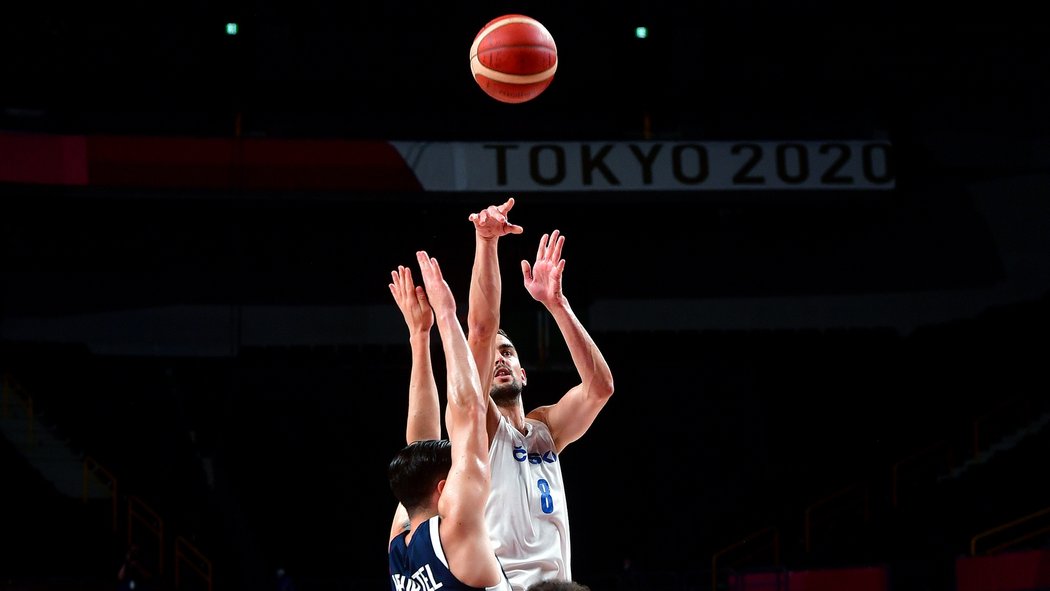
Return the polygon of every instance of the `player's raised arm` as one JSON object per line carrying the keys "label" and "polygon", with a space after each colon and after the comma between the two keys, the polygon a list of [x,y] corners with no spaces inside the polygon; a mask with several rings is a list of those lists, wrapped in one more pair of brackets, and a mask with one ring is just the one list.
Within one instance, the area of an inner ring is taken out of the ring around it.
{"label": "player's raised arm", "polygon": [[438,261],[421,250],[417,256],[424,284],[433,309],[446,360],[449,433],[452,450],[452,465],[442,493],[438,501],[438,511],[441,518],[441,539],[451,572],[464,583],[482,587],[494,585],[502,579],[502,570],[491,547],[483,512],[490,489],[488,445],[485,423],[488,395],[481,390],[479,375],[462,328],[456,315],[456,304],[451,291],[443,278]]}
{"label": "player's raised arm", "polygon": [[430,331],[434,324],[434,315],[423,286],[415,286],[409,267],[398,266],[397,270],[391,272],[392,282],[388,285],[392,295],[403,316],[409,331],[409,340],[412,356],[409,389],[408,416],[406,427],[406,443],[427,439],[441,439],[440,400],[432,365],[432,357],[430,347]]}
{"label": "player's raised arm", "polygon": [[491,205],[479,212],[471,214],[468,219],[473,223],[475,230],[475,253],[471,276],[468,306],[467,325],[468,342],[479,372],[482,391],[488,393],[493,378],[496,334],[500,326],[500,312],[502,284],[498,256],[498,239],[508,234],[522,234],[523,228],[510,222],[507,216],[516,203],[512,196],[499,206]]}
{"label": "player's raised arm", "polygon": [[535,262],[531,265],[526,259],[521,262],[525,288],[533,298],[543,304],[553,317],[565,341],[581,380],[580,384],[572,388],[555,404],[535,410],[528,415],[548,423],[559,451],[585,433],[615,390],[611,369],[593,340],[573,311],[563,291],[562,280],[566,263],[562,255],[565,238],[555,229],[550,235],[544,234],[540,239]]}

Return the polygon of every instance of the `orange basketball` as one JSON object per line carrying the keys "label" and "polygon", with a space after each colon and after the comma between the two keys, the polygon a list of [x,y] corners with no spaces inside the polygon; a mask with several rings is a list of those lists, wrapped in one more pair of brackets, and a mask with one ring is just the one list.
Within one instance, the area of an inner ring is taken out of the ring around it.
{"label": "orange basketball", "polygon": [[470,49],[470,65],[475,81],[490,97],[505,103],[522,103],[536,98],[550,85],[558,64],[557,48],[553,38],[543,24],[528,16],[517,14],[508,14],[492,20],[483,27],[476,36]]}

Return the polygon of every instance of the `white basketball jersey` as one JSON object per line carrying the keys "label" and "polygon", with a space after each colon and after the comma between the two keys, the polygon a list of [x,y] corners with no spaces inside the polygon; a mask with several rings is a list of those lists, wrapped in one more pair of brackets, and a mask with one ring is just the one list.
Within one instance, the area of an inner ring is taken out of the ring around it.
{"label": "white basketball jersey", "polygon": [[570,566],[570,540],[567,508],[560,462],[551,434],[543,422],[526,419],[528,434],[523,436],[505,417],[501,418],[490,448],[491,490],[485,514],[494,548],[515,591],[521,591],[536,582],[554,578],[572,580]]}

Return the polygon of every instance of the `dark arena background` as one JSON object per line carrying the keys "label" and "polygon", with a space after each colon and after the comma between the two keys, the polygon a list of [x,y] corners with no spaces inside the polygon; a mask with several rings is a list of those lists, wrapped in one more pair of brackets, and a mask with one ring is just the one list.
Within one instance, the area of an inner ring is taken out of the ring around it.
{"label": "dark arena background", "polygon": [[[0,589],[98,591],[113,589],[127,549],[135,546],[156,590],[277,590],[279,569],[302,591],[388,589],[384,547],[395,502],[386,484],[385,464],[403,442],[410,360],[406,327],[388,291],[390,272],[423,248],[439,259],[464,311],[475,239],[468,214],[514,196],[511,218],[525,233],[500,240],[504,322],[529,373],[526,409],[555,401],[578,378],[557,328],[522,286],[519,261],[534,257],[540,235],[558,228],[565,236],[565,294],[612,366],[617,391],[588,433],[562,454],[571,513],[574,576],[595,591],[840,591],[1027,591],[1050,588],[1050,401],[1046,368],[1050,322],[1050,29],[1045,18],[1016,9],[917,8],[908,3],[766,2],[390,2],[191,0],[179,3],[10,3],[0,19],[0,393]],[[471,80],[467,49],[484,23],[506,13],[524,13],[544,23],[558,44],[559,68],[549,89],[527,104],[500,104]]]}

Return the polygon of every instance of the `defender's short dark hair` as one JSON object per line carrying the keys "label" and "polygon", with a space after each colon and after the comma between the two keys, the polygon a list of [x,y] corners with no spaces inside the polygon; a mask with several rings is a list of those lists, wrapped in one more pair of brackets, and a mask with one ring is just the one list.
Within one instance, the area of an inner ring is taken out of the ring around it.
{"label": "defender's short dark hair", "polygon": [[388,465],[388,477],[390,488],[399,502],[410,511],[424,504],[440,480],[447,478],[452,463],[451,446],[447,439],[416,441],[402,448],[394,457]]}

